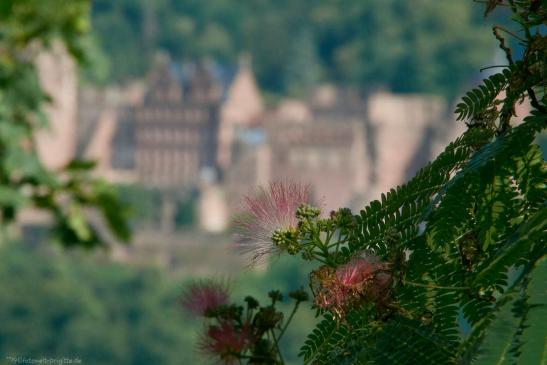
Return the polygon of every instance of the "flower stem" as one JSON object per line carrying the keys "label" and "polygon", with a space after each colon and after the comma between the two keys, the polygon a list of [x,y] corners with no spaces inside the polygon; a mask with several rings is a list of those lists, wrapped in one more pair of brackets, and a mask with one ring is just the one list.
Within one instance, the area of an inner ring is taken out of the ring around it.
{"label": "flower stem", "polygon": [[293,318],[299,306],[300,302],[301,301],[296,301],[295,305],[291,313],[284,326],[280,332],[278,338],[281,339]]}
{"label": "flower stem", "polygon": [[274,342],[279,358],[281,364],[284,364],[284,360],[281,352],[279,346],[278,339],[275,335],[275,333],[273,329],[271,329],[270,332]]}

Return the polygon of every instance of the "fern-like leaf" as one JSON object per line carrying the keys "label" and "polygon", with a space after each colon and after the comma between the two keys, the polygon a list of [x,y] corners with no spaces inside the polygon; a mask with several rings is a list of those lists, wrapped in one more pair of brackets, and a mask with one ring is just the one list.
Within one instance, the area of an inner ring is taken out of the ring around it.
{"label": "fern-like leaf", "polygon": [[462,97],[462,101],[456,107],[455,113],[458,114],[457,120],[475,119],[489,107],[492,106],[499,93],[506,87],[511,75],[511,71],[508,69],[504,69],[503,72],[495,74],[483,80],[482,84],[478,87],[468,92]]}
{"label": "fern-like leaf", "polygon": [[307,364],[314,359],[319,352],[324,351],[324,347],[331,341],[331,338],[337,329],[337,324],[332,315],[326,314],[324,318],[308,336],[304,344],[300,350],[299,356],[303,357],[305,364]]}

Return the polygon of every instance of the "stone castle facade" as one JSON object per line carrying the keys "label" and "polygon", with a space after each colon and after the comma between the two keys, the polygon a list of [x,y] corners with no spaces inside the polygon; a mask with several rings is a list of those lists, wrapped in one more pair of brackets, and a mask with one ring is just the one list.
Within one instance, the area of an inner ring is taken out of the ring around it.
{"label": "stone castle facade", "polygon": [[166,59],[152,71],[143,103],[134,108],[135,167],[138,174],[139,182],[152,187],[163,189],[177,189],[194,186],[199,183],[202,171],[215,168],[216,160],[220,102],[220,89],[202,63],[198,64],[184,84],[171,73],[169,64]]}
{"label": "stone castle facade", "polygon": [[226,228],[230,214],[238,210],[241,199],[251,188],[273,181],[291,180],[311,184],[315,201],[328,211],[344,205],[358,209],[382,192],[402,183],[437,154],[442,146],[455,134],[454,127],[459,125],[446,115],[447,107],[441,98],[425,95],[396,95],[386,92],[378,92],[365,97],[351,90],[341,90],[329,85],[318,87],[308,100],[284,100],[275,108],[265,108],[248,60],[242,59],[236,71],[230,73],[205,62],[181,67],[164,57],[157,60],[145,83],[111,93],[83,91],[80,100],[80,155],[98,160],[99,173],[115,182],[135,183],[169,192],[199,190],[199,220],[205,230],[220,231]]}

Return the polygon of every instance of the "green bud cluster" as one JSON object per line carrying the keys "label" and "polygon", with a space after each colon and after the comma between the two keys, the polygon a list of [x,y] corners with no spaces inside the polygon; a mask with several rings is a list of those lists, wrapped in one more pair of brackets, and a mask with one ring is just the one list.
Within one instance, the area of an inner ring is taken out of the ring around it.
{"label": "green bud cluster", "polygon": [[205,318],[213,318],[232,319],[239,318],[243,312],[243,308],[240,306],[232,304],[233,305],[223,305],[216,307],[208,309],[205,313]]}
{"label": "green bud cluster", "polygon": [[322,232],[328,232],[333,231],[337,228],[336,224],[334,220],[330,218],[326,219],[321,219],[317,220],[316,225],[318,230]]}
{"label": "green bud cluster", "polygon": [[296,218],[300,221],[302,221],[306,219],[313,219],[319,217],[319,216],[321,212],[319,208],[313,207],[307,204],[301,204],[298,208],[296,212]]}
{"label": "green bud cluster", "polygon": [[247,304],[248,309],[255,309],[259,307],[259,303],[255,298],[251,296],[248,296],[244,299]]}
{"label": "green bud cluster", "polygon": [[289,254],[294,255],[300,251],[301,247],[298,241],[299,235],[299,231],[294,228],[290,228],[286,230],[276,229],[272,235],[272,239],[273,243],[281,249],[287,251]]}
{"label": "green bud cluster", "polygon": [[261,307],[255,317],[253,322],[253,326],[260,332],[258,333],[264,333],[278,326],[283,320],[283,313],[278,311],[272,306],[266,307]]}
{"label": "green bud cluster", "polygon": [[340,208],[337,212],[332,211],[330,215],[332,221],[333,220],[338,228],[346,228],[350,229],[354,227],[355,225],[355,218],[349,208]]}
{"label": "green bud cluster", "polygon": [[302,288],[301,289],[294,291],[288,293],[288,296],[293,299],[299,302],[301,302],[309,300],[309,296],[307,292]]}
{"label": "green bud cluster", "polygon": [[278,290],[270,290],[272,291],[268,292],[268,297],[270,297],[274,303],[278,301],[282,301],[283,300],[283,296],[281,292]]}

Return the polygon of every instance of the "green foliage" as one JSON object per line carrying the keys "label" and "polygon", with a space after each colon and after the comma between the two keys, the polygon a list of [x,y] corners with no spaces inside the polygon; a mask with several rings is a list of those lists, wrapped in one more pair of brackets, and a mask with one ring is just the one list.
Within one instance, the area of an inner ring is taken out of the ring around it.
{"label": "green foliage", "polygon": [[[540,15],[532,10],[532,2],[510,2],[510,8],[523,27],[525,51],[522,60],[514,61],[504,39],[495,33],[511,64],[507,70],[486,80],[483,86],[467,94],[456,110],[461,119],[469,119],[469,129],[437,158],[407,183],[392,190],[353,217],[343,208],[325,220],[308,207],[302,205],[296,212],[298,227],[274,231],[272,241],[291,255],[302,250],[304,259],[323,263],[310,276],[316,306],[325,317],[310,334],[300,352],[306,363],[323,364],[460,364],[541,363],[545,354],[545,327],[540,324],[545,315],[541,300],[545,290],[544,274],[547,237],[547,166],[534,140],[547,126],[547,101],[543,95],[545,62],[545,38],[535,26]],[[534,110],[514,127],[512,111],[517,102],[524,98],[529,99]],[[380,282],[376,272],[383,273],[390,286]],[[503,99],[495,100],[502,91],[506,94]],[[529,321],[531,316],[539,321],[537,325]],[[327,290],[331,297],[320,296]]]}
{"label": "green foliage", "polygon": [[541,364],[545,359],[545,353],[546,349],[544,324],[547,319],[547,313],[545,309],[545,286],[546,262],[544,258],[537,262],[534,271],[519,293],[516,294],[514,299],[505,303],[492,323],[489,331],[484,338],[481,349],[476,360],[476,364]]}
{"label": "green foliage", "polygon": [[[392,190],[354,216],[346,208],[332,213],[329,218],[322,218],[317,209],[304,204],[295,213],[298,226],[273,230],[271,243],[291,255],[302,253],[302,259],[323,263],[321,267],[312,271],[310,281],[317,311],[326,315],[307,338],[300,352],[306,363],[335,364],[469,364],[478,359],[487,363],[489,358],[511,356],[519,358],[523,344],[531,344],[522,340],[530,307],[526,302],[528,282],[545,251],[547,224],[547,168],[533,139],[546,127],[547,114],[536,109],[520,125],[502,132],[493,124],[474,126],[452,144],[434,161],[423,169],[408,183]],[[492,341],[488,334],[514,326],[510,335]],[[536,343],[531,351],[536,354],[540,352]],[[382,273],[388,283],[377,280]],[[512,312],[516,317],[504,318]]]}
{"label": "green foliage", "polygon": [[[547,179],[546,168],[536,146],[530,145],[534,133],[525,133],[538,127],[533,117],[464,160],[448,159],[451,163],[439,170],[439,163],[453,150],[449,149],[432,164],[433,169],[426,168],[406,185],[391,192],[379,202],[372,202],[356,219],[358,228],[345,253],[349,258],[362,252],[373,253],[390,263],[394,277],[402,277],[394,284],[392,304],[382,311],[363,307],[347,315],[341,324],[329,316],[309,336],[301,352],[306,361],[316,363],[371,363],[410,364],[469,363],[482,348],[484,338],[489,332],[499,341],[504,341],[495,330],[519,325],[519,318],[506,317],[515,294],[526,289],[525,283],[539,259],[545,255],[547,216],[545,183]],[[504,354],[515,346],[515,336],[510,332],[503,344],[486,342],[486,347],[491,346]],[[401,262],[393,258],[393,254],[402,251],[409,256]],[[512,268],[519,273],[511,282],[508,274]],[[521,177],[530,177],[536,184],[525,184]],[[408,189],[408,187],[435,186],[435,189]],[[463,323],[471,327],[471,333],[464,334]],[[534,156],[527,165],[522,162],[526,156]],[[526,169],[526,174],[516,174],[517,162],[521,172]],[[425,232],[420,232],[420,225],[426,225]],[[490,149],[499,140],[499,148]],[[545,114],[540,118],[544,128]],[[439,185],[428,185],[437,180]]]}
{"label": "green foliage", "polygon": [[127,241],[130,235],[126,222],[127,208],[120,203],[112,187],[104,182],[92,177],[91,172],[94,164],[86,161],[72,161],[59,171],[50,171],[41,164],[36,148],[35,137],[40,129],[48,126],[43,106],[52,100],[41,88],[35,65],[36,55],[47,50],[55,40],[62,43],[74,58],[84,62],[82,42],[89,27],[89,2],[85,0],[50,0],[46,1],[34,0],[6,0],[0,6],[0,21],[3,25],[0,31],[0,227],[4,228],[16,219],[18,211],[27,206],[48,212],[53,220],[53,231],[57,239],[65,246],[76,245],[90,247],[105,244],[104,238],[91,222],[86,211],[90,208],[100,213],[111,233],[120,240]]}
{"label": "green foliage", "polygon": [[128,214],[131,226],[147,226],[152,228],[156,228],[160,226],[162,217],[162,204],[164,204],[166,199],[175,204],[174,220],[176,229],[183,229],[191,227],[196,224],[196,210],[197,198],[194,193],[168,194],[157,189],[148,188],[138,185],[118,185],[116,190],[120,200],[129,208]]}
{"label": "green foliage", "polygon": [[284,73],[284,87],[289,95],[299,97],[306,97],[310,92],[312,88],[318,84],[321,79],[322,70],[320,61],[319,61],[315,43],[311,32],[304,30],[294,38],[290,54],[293,56],[288,60]]}
{"label": "green foliage", "polygon": [[111,62],[111,78],[118,80],[143,76],[150,64],[154,52],[167,49],[175,59],[185,61],[209,56],[224,64],[234,64],[240,53],[250,52],[260,85],[269,92],[301,94],[320,79],[358,87],[366,91],[385,86],[395,92],[416,92],[439,93],[452,98],[458,94],[484,59],[491,57],[496,43],[490,41],[480,18],[474,16],[471,3],[445,0],[422,0],[412,3],[389,0],[357,2],[351,0],[325,1],[254,0],[239,2],[225,0],[193,1],[176,1],[98,0],[93,2],[93,23],[100,43]]}
{"label": "green foliage", "polygon": [[519,340],[516,345],[511,348],[519,359],[517,364],[528,364],[541,363],[545,361],[545,355],[547,352],[547,348],[544,324],[547,320],[547,297],[545,289],[545,279],[547,276],[547,260],[544,258],[536,264],[537,268],[534,270],[527,287],[526,293],[524,298],[525,302],[522,309],[523,313],[517,313],[522,320],[517,335],[519,335]]}
{"label": "green foliage", "polygon": [[487,109],[488,108],[493,106],[496,98],[502,89],[506,86],[508,81],[511,77],[511,73],[509,70],[505,70],[501,73],[495,74],[486,79],[483,80],[483,84],[477,88],[470,91],[462,98],[463,102],[459,103],[456,108],[456,112],[458,115],[458,120],[473,119],[480,119]]}
{"label": "green foliage", "polygon": [[[295,194],[295,185],[276,184],[276,189],[262,190],[260,199],[250,198],[249,219],[241,224],[255,231],[255,244],[245,241],[246,247],[256,250],[255,257],[269,253],[285,253],[319,265],[310,272],[309,281],[314,300],[313,306],[323,318],[309,334],[299,353],[306,364],[459,364],[543,363],[545,355],[545,262],[547,251],[547,166],[535,141],[547,126],[547,100],[545,93],[547,42],[540,26],[546,21],[545,1],[485,1],[487,15],[501,4],[508,6],[514,19],[521,25],[523,58],[516,61],[500,32],[513,33],[499,26],[493,26],[494,34],[509,63],[504,71],[485,80],[483,85],[465,95],[455,112],[468,123],[468,130],[406,184],[392,189],[355,215],[347,208],[342,208],[325,217],[319,209],[308,205],[304,194]],[[515,120],[513,112],[517,103],[528,99],[533,110],[521,120]],[[413,4],[399,5],[420,17],[427,13]],[[414,43],[420,32],[410,32],[412,49],[427,52]],[[359,5],[347,6],[348,13],[364,11]],[[285,217],[292,204],[300,204],[291,217]],[[426,74],[415,78],[424,82],[432,76]]]}
{"label": "green foliage", "polygon": [[[328,343],[332,349],[337,343],[336,337],[331,340],[333,334],[337,332],[337,325],[333,316],[327,314],[323,320],[318,324],[308,336],[308,337],[301,349],[299,355],[303,357],[306,364],[311,359],[313,359],[318,353],[322,351],[326,352],[325,349]],[[344,336],[338,336],[338,339],[344,339]]]}
{"label": "green foliage", "polygon": [[194,226],[197,222],[197,217],[196,206],[197,202],[195,197],[191,196],[187,196],[184,198],[180,199],[177,203],[175,215],[175,224],[177,228],[186,228]]}
{"label": "green foliage", "polygon": [[119,185],[117,188],[120,199],[122,201],[130,207],[131,225],[137,225],[151,223],[158,224],[161,218],[161,209],[162,199],[161,192],[154,189],[150,189],[137,185]]}
{"label": "green foliage", "polygon": [[[0,295],[0,354],[24,357],[79,357],[84,364],[205,364],[195,353],[195,333],[202,328],[193,321],[182,315],[177,303],[181,287],[189,281],[188,274],[176,277],[162,269],[136,267],[128,264],[111,263],[99,250],[91,255],[75,251],[61,250],[54,246],[40,246],[32,249],[20,243],[0,245],[0,285],[3,289]],[[309,268],[297,261],[284,258],[271,265],[268,271],[246,272],[240,275],[246,280],[237,280],[232,297],[242,302],[249,293],[266,305],[270,300],[263,288],[276,287],[285,292],[296,290],[303,281]],[[301,362],[296,356],[301,340],[315,323],[313,312],[308,310],[306,305],[301,304],[297,315],[284,335],[280,345],[286,364],[297,364]],[[276,306],[288,315],[292,308],[292,301],[286,300]],[[184,264],[189,273],[196,269],[190,264]],[[190,261],[201,267],[194,257],[187,257]],[[204,249],[216,249],[214,243]]]}
{"label": "green foliage", "polygon": [[[440,219],[437,224],[450,231],[446,235],[447,244],[453,252],[445,253],[432,247],[432,241],[438,240],[437,230],[430,228],[434,222],[428,222],[425,235],[420,229],[425,225],[424,213],[441,188],[450,181],[450,177],[467,164],[474,152],[492,136],[492,130],[472,129],[448,147],[434,162],[423,169],[408,183],[382,196],[381,201],[374,201],[356,217],[356,227],[346,248],[341,250],[342,256],[337,259],[345,261],[363,252],[372,252],[385,260],[390,260],[394,276],[404,276],[395,288],[396,294],[389,314],[381,314],[372,308],[363,313],[361,308],[347,316],[347,324],[339,324],[331,317],[327,317],[308,339],[300,352],[308,362],[327,363],[334,361],[330,354],[336,353],[336,363],[411,363],[419,358],[421,363],[455,363],[456,359],[452,349],[459,341],[458,304],[464,284],[457,279],[463,269],[459,267],[461,258],[454,242],[462,230],[460,221],[468,216],[459,214],[467,209],[457,209],[457,204],[465,205],[474,198],[459,193],[454,201],[446,199],[441,202],[451,205],[454,218]],[[410,252],[409,259],[399,263],[393,259],[393,254],[402,251]],[[354,349],[365,346],[366,350],[358,351]],[[357,316],[362,323],[352,320]],[[434,246],[445,247],[439,242]]]}
{"label": "green foliage", "polygon": [[[534,37],[532,42],[540,44],[531,44],[530,48],[538,50],[523,60],[512,63],[500,73],[495,74],[484,80],[479,87],[466,93],[462,102],[457,105],[456,111],[459,120],[469,119],[471,123],[494,123],[499,117],[499,123],[505,127],[514,112],[514,108],[518,101],[522,102],[522,94],[526,92],[530,95],[530,101],[535,107],[539,106],[534,89],[541,95],[545,84],[545,72],[543,64],[539,59],[547,57],[547,47]],[[504,99],[500,99],[500,93],[503,89],[506,94]],[[500,110],[496,107],[501,104]],[[536,67],[536,72],[532,71]]]}
{"label": "green foliage", "polygon": [[59,358],[68,357],[81,359],[82,363],[97,364],[165,364],[196,363],[191,346],[195,327],[183,318],[175,304],[179,292],[180,282],[173,286],[171,278],[155,269],[139,269],[107,262],[103,259],[71,254],[58,250],[53,246],[43,246],[32,249],[20,243],[4,243],[0,248],[0,322],[0,355],[40,359],[44,357]]}

